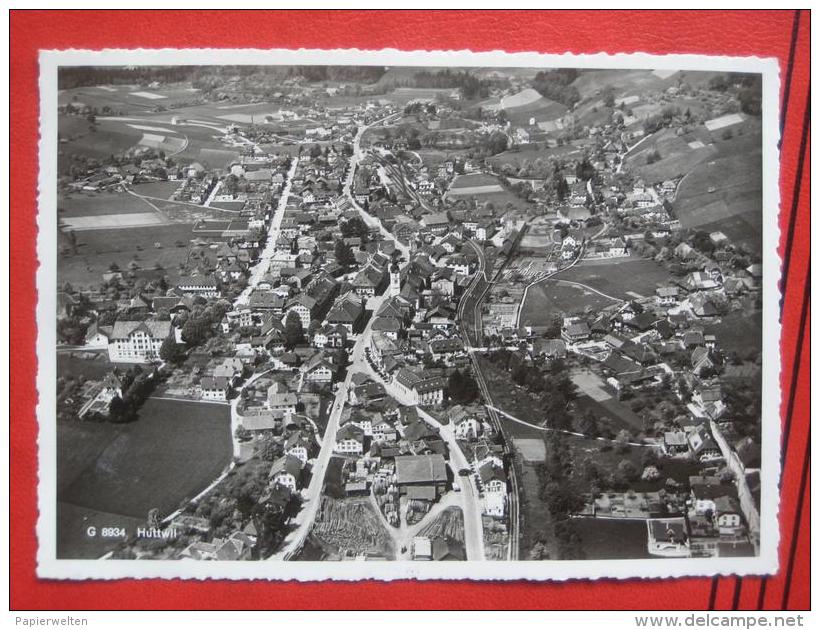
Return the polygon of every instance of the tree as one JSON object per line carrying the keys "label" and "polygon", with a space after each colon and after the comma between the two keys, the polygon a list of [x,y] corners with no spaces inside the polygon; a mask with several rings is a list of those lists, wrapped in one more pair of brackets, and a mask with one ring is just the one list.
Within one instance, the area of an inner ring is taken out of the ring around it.
{"label": "tree", "polygon": [[617,469],[618,476],[624,483],[628,483],[637,479],[639,475],[639,471],[632,461],[624,459],[619,462]]}
{"label": "tree", "polygon": [[478,388],[476,382],[471,375],[463,373],[459,370],[455,370],[448,378],[448,395],[450,399],[459,404],[468,404],[474,401],[478,395]]}
{"label": "tree", "polygon": [[192,346],[198,346],[208,339],[211,333],[211,325],[207,317],[200,314],[197,315],[191,314],[182,326],[182,336],[186,343]]}
{"label": "tree", "polygon": [[592,410],[587,410],[581,418],[579,422],[579,426],[580,432],[588,436],[594,437],[598,437],[599,433],[598,422],[596,415]]}
{"label": "tree", "polygon": [[366,239],[369,231],[367,226],[360,217],[353,217],[341,224],[341,233],[344,238],[359,237],[363,243]]}
{"label": "tree", "polygon": [[352,266],[356,261],[355,255],[351,246],[340,239],[337,239],[335,245],[334,252],[337,263],[344,267]]}
{"label": "tree", "polygon": [[172,329],[169,334],[160,346],[159,355],[162,360],[166,362],[175,364],[181,362],[184,357],[184,346],[176,342],[174,330]]}
{"label": "tree", "polygon": [[286,348],[290,350],[304,341],[304,332],[301,319],[295,311],[291,310],[286,317],[284,335],[284,341]]}

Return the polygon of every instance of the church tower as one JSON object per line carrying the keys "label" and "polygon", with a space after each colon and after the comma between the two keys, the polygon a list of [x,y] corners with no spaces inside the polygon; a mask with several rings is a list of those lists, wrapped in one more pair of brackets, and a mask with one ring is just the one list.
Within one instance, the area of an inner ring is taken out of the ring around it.
{"label": "church tower", "polygon": [[393,261],[390,265],[390,279],[389,296],[399,296],[401,289],[401,284],[400,269],[397,261]]}

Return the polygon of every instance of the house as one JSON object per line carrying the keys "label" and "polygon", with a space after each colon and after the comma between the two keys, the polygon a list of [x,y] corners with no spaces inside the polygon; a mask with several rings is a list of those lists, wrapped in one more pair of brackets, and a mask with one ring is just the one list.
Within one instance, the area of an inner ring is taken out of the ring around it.
{"label": "house", "polygon": [[656,288],[656,305],[663,307],[675,307],[678,303],[678,294],[679,292],[677,287],[669,286]]}
{"label": "house", "polygon": [[712,358],[712,354],[708,348],[704,347],[697,347],[692,353],[691,359],[692,365],[692,372],[699,377],[708,376],[714,372],[716,365]]}
{"label": "house", "polygon": [[483,432],[483,425],[475,416],[465,416],[457,421],[455,424],[455,435],[457,439],[469,441],[478,438]]}
{"label": "house", "polygon": [[737,536],[745,532],[741,515],[741,509],[739,503],[734,497],[727,495],[719,496],[714,499],[714,519],[720,535],[725,536]]}
{"label": "house", "polygon": [[235,386],[239,380],[243,377],[244,371],[244,365],[241,360],[235,357],[224,359],[222,363],[214,368],[213,375],[216,379],[222,377],[227,378],[231,386]]}
{"label": "house", "polygon": [[319,352],[313,356],[310,360],[301,367],[306,381],[321,384],[329,384],[333,382],[335,371],[333,364],[325,357],[323,353]]}
{"label": "house", "polygon": [[695,514],[700,515],[715,514],[716,510],[716,506],[715,502],[719,497],[730,496],[734,496],[735,492],[734,486],[721,484],[720,480],[717,477],[696,475],[689,478],[691,509]]}
{"label": "house", "polygon": [[366,297],[371,297],[382,293],[385,287],[386,281],[386,275],[384,271],[376,269],[373,265],[369,265],[357,273],[352,283],[355,291],[358,295]]}
{"label": "house", "polygon": [[395,458],[396,484],[402,494],[407,494],[408,487],[417,486],[433,486],[438,494],[446,490],[448,479],[445,458],[440,454],[431,454],[427,455],[403,455]]}
{"label": "house", "polygon": [[566,344],[564,340],[560,339],[537,339],[533,341],[533,350],[534,354],[544,356],[550,359],[565,358],[567,353]]}
{"label": "house", "polygon": [[722,459],[722,454],[711,433],[705,425],[701,425],[691,432],[687,437],[690,449],[696,460],[703,462],[710,462]]}
{"label": "house", "polygon": [[372,424],[371,427],[372,440],[375,442],[392,442],[396,441],[398,434],[394,425],[383,419],[381,419]]}
{"label": "house", "polygon": [[328,348],[334,349],[339,348],[344,348],[347,342],[348,330],[344,325],[338,324],[326,324],[314,334],[313,343],[314,347],[321,349]]}
{"label": "house", "polygon": [[180,278],[177,285],[178,290],[185,294],[201,296],[207,298],[220,297],[220,293],[217,282],[213,278],[201,277],[191,277],[187,278]]}
{"label": "house", "polygon": [[386,393],[383,384],[370,381],[353,387],[349,391],[349,396],[350,404],[355,405],[364,405],[373,402],[378,402],[384,400]]}
{"label": "house", "polygon": [[347,294],[338,298],[327,315],[326,322],[331,325],[343,326],[346,330],[348,335],[356,334],[362,329],[362,325],[365,317],[365,309],[361,298],[358,298],[352,294]]}
{"label": "house", "polygon": [[711,291],[720,287],[720,284],[710,273],[703,271],[696,271],[685,276],[682,282],[685,289],[692,292],[699,291]]}
{"label": "house", "polygon": [[227,401],[230,395],[231,389],[231,382],[226,376],[216,376],[214,377],[203,377],[200,381],[200,387],[203,399],[215,401]]}
{"label": "house", "polygon": [[348,423],[339,429],[336,435],[336,443],[333,450],[337,453],[361,455],[364,450],[364,430],[360,427],[353,423]]}
{"label": "house", "polygon": [[268,389],[267,394],[267,407],[272,411],[276,411],[291,414],[295,413],[298,400],[297,394],[288,390],[287,386],[282,383],[277,381],[272,384]]}
{"label": "house", "polygon": [[476,227],[475,232],[476,238],[480,241],[485,241],[490,239],[495,234],[496,230],[495,222],[491,219],[484,219],[479,221]]}
{"label": "house", "polygon": [[412,554],[413,560],[422,561],[431,561],[433,557],[432,543],[431,539],[425,536],[417,536],[413,538],[412,545]]}
{"label": "house", "polygon": [[93,322],[86,331],[85,340],[85,345],[90,348],[107,348],[110,336],[114,328],[110,326],[99,326],[97,322]]}
{"label": "house", "polygon": [[298,489],[303,465],[300,459],[292,455],[283,455],[273,463],[269,473],[269,478],[271,485],[284,487],[295,493]]}
{"label": "house", "polygon": [[484,495],[484,500],[483,513],[498,518],[504,517],[506,509],[507,489],[507,480],[506,475],[503,469],[490,459],[478,467],[478,474]]}
{"label": "house", "polygon": [[646,521],[648,536],[647,550],[650,555],[664,557],[687,557],[691,556],[689,539],[684,519],[668,519],[650,519]]}
{"label": "house", "polygon": [[590,335],[590,330],[588,324],[582,320],[567,324],[562,331],[562,337],[566,343],[570,344],[584,341],[588,339]]}
{"label": "house", "polygon": [[683,431],[668,431],[664,433],[662,449],[669,456],[677,456],[687,454],[689,453],[689,446],[686,433]]}
{"label": "house", "polygon": [[402,322],[395,317],[385,316],[377,316],[374,320],[371,329],[376,333],[380,333],[389,338],[396,341],[402,329]]}
{"label": "house", "polygon": [[282,324],[286,323],[287,318],[290,312],[294,312],[299,316],[303,330],[307,331],[309,327],[317,308],[317,301],[313,298],[306,294],[299,294],[294,297],[286,304],[284,317],[282,319]]}
{"label": "house", "polygon": [[149,320],[143,321],[131,321],[119,320],[114,323],[108,344],[108,353],[110,362],[144,363],[159,359],[160,346],[172,332],[172,325],[170,321]]}
{"label": "house", "polygon": [[301,461],[303,468],[309,459],[311,448],[311,443],[303,437],[300,432],[292,432],[285,442],[283,449],[286,455],[289,455],[298,459]]}
{"label": "house", "polygon": [[710,319],[716,317],[719,313],[718,307],[715,305],[714,301],[704,294],[696,294],[690,297],[691,310],[699,319]]}
{"label": "house", "polygon": [[432,233],[436,235],[446,234],[449,229],[450,223],[449,215],[445,212],[442,212],[425,215],[421,220],[422,225],[429,228]]}
{"label": "house", "polygon": [[431,405],[442,404],[444,397],[444,391],[446,387],[446,380],[438,377],[426,378],[403,367],[398,370],[393,379],[394,384],[411,403],[417,405]]}
{"label": "house", "polygon": [[464,354],[464,345],[462,341],[456,337],[451,338],[443,338],[430,341],[429,346],[432,356],[435,361],[442,361],[450,365],[454,357]]}

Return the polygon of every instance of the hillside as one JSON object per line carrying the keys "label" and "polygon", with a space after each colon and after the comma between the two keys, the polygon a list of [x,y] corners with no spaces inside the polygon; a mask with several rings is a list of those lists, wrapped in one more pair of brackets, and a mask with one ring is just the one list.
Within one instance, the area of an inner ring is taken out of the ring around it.
{"label": "hillside", "polygon": [[527,125],[533,117],[536,123],[556,120],[564,115],[568,110],[565,106],[542,96],[535,90],[530,87],[514,94],[481,102],[481,106],[488,109],[503,110],[513,125]]}

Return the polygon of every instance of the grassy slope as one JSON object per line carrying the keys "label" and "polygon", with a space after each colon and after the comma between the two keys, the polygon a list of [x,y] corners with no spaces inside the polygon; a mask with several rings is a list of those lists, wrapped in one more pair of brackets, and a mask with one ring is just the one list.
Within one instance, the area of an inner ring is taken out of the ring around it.
{"label": "grassy slope", "polygon": [[184,499],[192,497],[215,479],[231,459],[231,439],[229,433],[229,407],[218,405],[150,399],[143,405],[138,421],[125,425],[101,424],[62,424],[58,426],[58,498],[67,503],[131,517],[143,517],[156,506],[162,514],[170,514]]}

